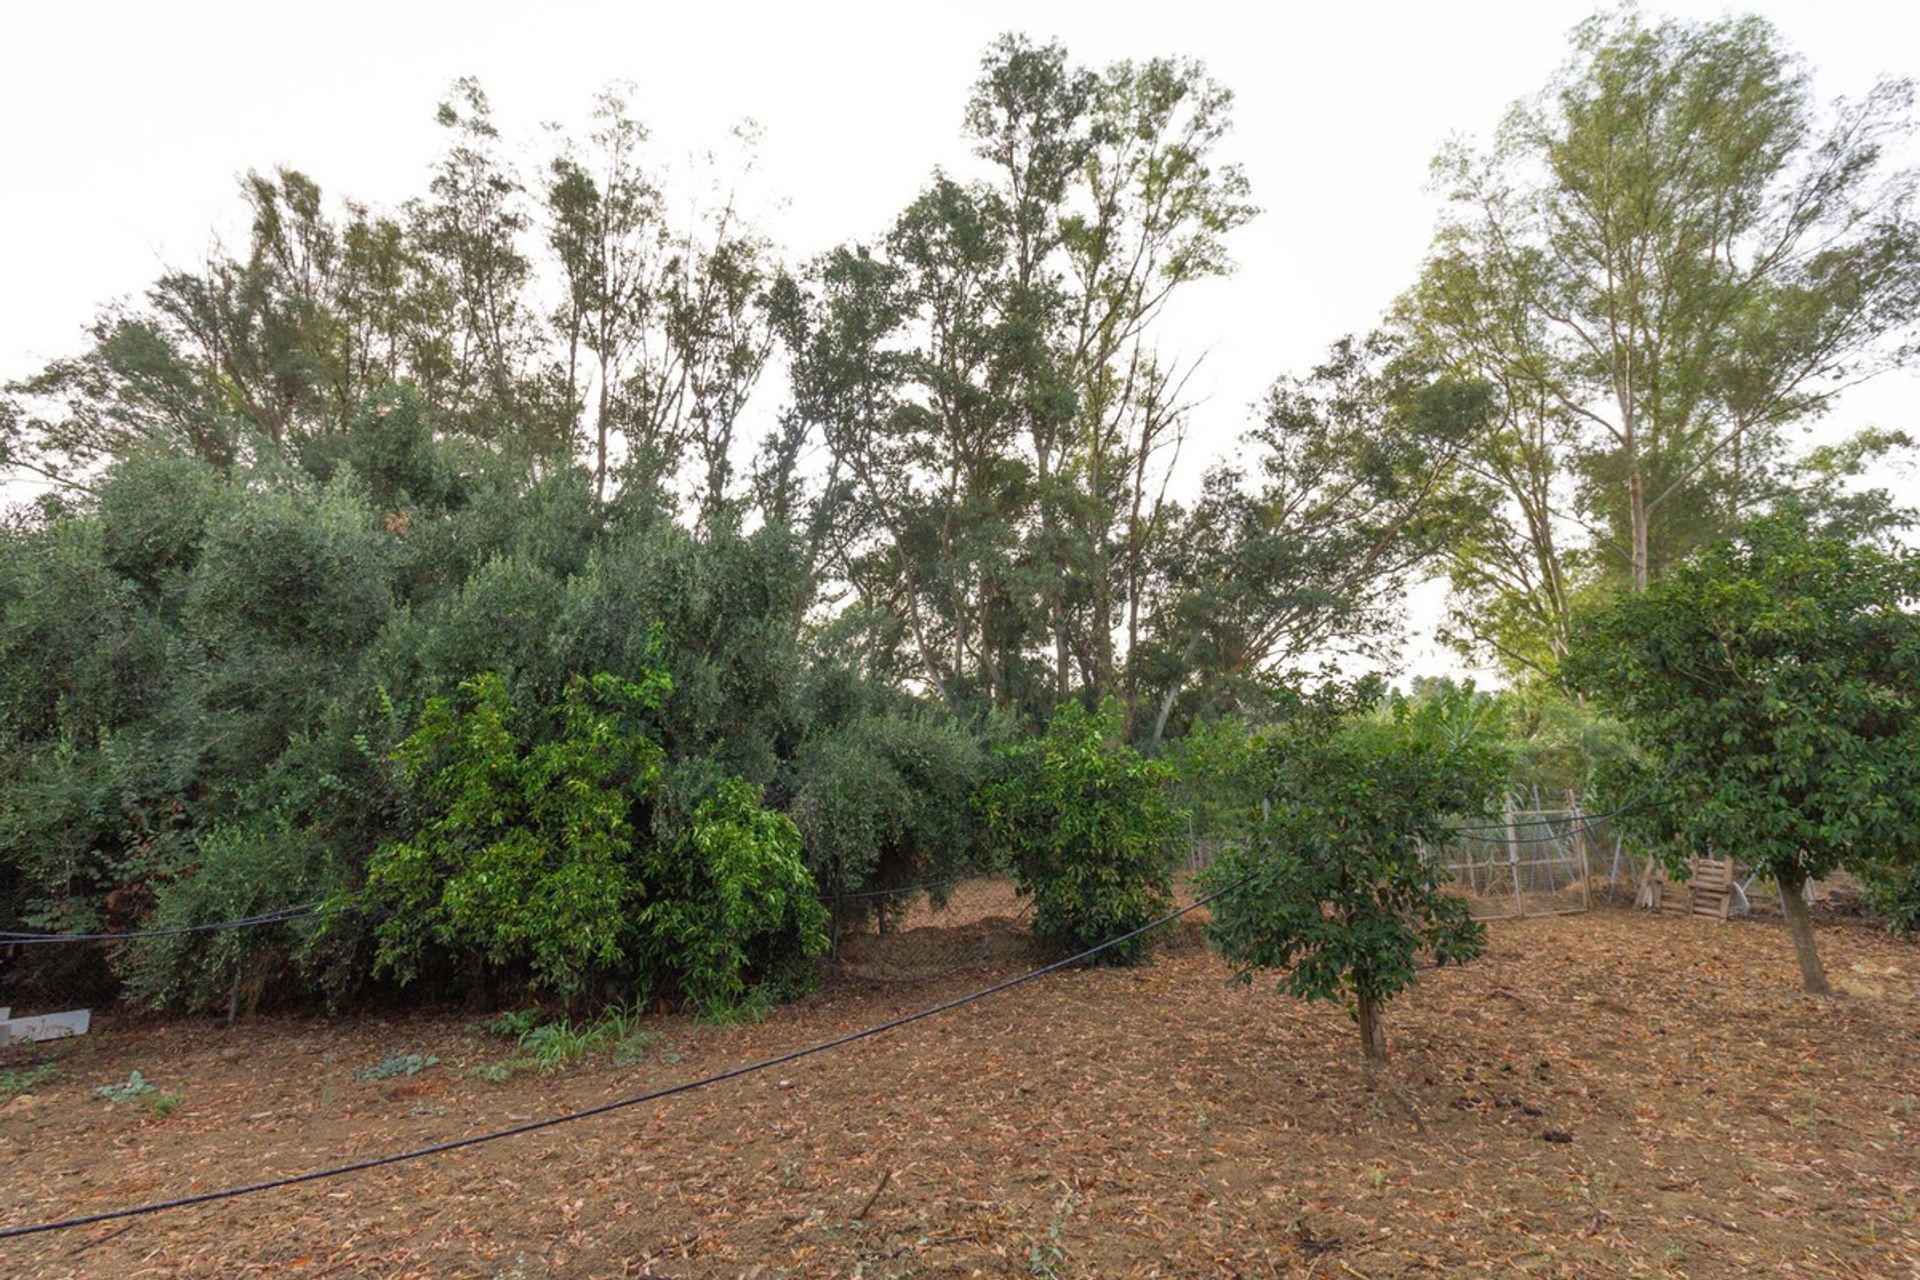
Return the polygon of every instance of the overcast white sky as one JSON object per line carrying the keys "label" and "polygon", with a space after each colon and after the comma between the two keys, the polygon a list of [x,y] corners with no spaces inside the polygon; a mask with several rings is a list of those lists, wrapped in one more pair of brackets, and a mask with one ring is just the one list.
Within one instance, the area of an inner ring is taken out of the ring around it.
{"label": "overcast white sky", "polygon": [[[456,75],[478,75],[509,140],[536,157],[540,122],[582,120],[592,90],[616,78],[637,82],[636,109],[666,154],[715,144],[743,116],[761,124],[763,180],[786,204],[770,231],[794,258],[881,230],[936,165],[961,160],[960,112],[984,45],[1005,29],[1062,39],[1083,62],[1168,53],[1196,55],[1238,95],[1234,146],[1265,212],[1237,238],[1237,275],[1201,287],[1175,317],[1166,345],[1206,357],[1191,465],[1228,447],[1264,386],[1279,372],[1304,369],[1340,334],[1366,328],[1412,277],[1432,229],[1435,205],[1425,189],[1427,159],[1449,133],[1487,134],[1511,100],[1535,90],[1563,56],[1567,30],[1595,6],[1585,3],[1234,4],[1038,3],[892,4],[412,3],[35,5],[9,9],[0,55],[0,380],[17,376],[76,346],[100,303],[139,292],[162,268],[197,262],[217,227],[237,228],[239,174],[292,164],[334,193],[389,206],[421,190],[440,141],[432,108]],[[1859,94],[1880,74],[1920,75],[1920,4],[1864,0],[1774,0],[1739,7],[1768,15],[1815,69],[1818,95]],[[1902,374],[1852,393],[1828,427],[1919,426],[1920,378]],[[1420,641],[1407,654],[1413,670],[1441,670],[1451,661]],[[1648,12],[1715,17],[1728,5],[1663,2]],[[1412,605],[1426,630],[1439,596],[1427,590]]]}

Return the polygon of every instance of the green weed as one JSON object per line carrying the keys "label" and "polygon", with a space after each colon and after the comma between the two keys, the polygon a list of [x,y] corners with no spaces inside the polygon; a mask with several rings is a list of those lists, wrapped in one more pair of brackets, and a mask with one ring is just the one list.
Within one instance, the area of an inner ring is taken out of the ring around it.
{"label": "green weed", "polygon": [[483,1025],[494,1034],[512,1037],[527,1059],[485,1065],[471,1072],[485,1079],[504,1080],[523,1065],[532,1065],[544,1072],[551,1072],[579,1059],[601,1053],[610,1054],[615,1065],[626,1065],[639,1059],[658,1036],[642,1026],[642,1015],[635,1009],[616,1005],[589,1022],[577,1023],[568,1019],[541,1022],[538,1010],[523,1010],[501,1015]]}
{"label": "green weed", "polygon": [[377,1064],[355,1071],[355,1078],[363,1080],[382,1080],[402,1076],[415,1076],[439,1063],[437,1056],[422,1056],[416,1052],[402,1055],[392,1055]]}
{"label": "green weed", "polygon": [[58,1069],[49,1063],[34,1068],[0,1073],[0,1102],[8,1101],[19,1095],[33,1090],[55,1078]]}
{"label": "green weed", "polygon": [[130,1072],[128,1080],[122,1084],[113,1084],[96,1087],[95,1093],[113,1103],[138,1102],[157,1117],[164,1117],[172,1113],[183,1099],[178,1095],[161,1091],[145,1079],[137,1069]]}

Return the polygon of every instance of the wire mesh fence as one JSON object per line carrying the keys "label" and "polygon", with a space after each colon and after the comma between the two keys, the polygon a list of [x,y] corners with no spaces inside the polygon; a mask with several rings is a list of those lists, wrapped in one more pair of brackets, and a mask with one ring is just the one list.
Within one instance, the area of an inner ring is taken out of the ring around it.
{"label": "wire mesh fence", "polygon": [[979,875],[942,884],[878,890],[828,899],[832,920],[832,947],[827,966],[834,975],[855,980],[902,983],[925,982],[968,969],[1031,959],[1035,953],[1030,927],[1031,901],[1021,898],[1011,876]]}
{"label": "wire mesh fence", "polygon": [[1446,844],[1428,852],[1428,856],[1443,863],[1450,873],[1452,891],[1465,899],[1476,919],[1517,918],[1583,912],[1592,907],[1596,858],[1606,861],[1605,839],[1575,806],[1562,809],[1508,809],[1502,821],[1465,827]]}
{"label": "wire mesh fence", "polygon": [[[833,980],[904,985],[927,983],[958,975],[983,975],[1048,961],[1058,956],[1033,935],[1033,899],[1020,893],[1013,877],[1005,873],[984,873],[948,884],[873,891],[827,900],[833,916],[833,943],[826,967]],[[1206,916],[1201,910],[1175,926],[1148,935],[1143,943],[1151,952],[1202,946],[1198,931]],[[1191,905],[1200,892],[1184,865],[1175,876],[1174,906]]]}
{"label": "wire mesh fence", "polygon": [[[273,960],[285,960],[290,941],[285,928],[313,915],[318,904],[306,902],[244,917],[189,924],[175,924],[80,932],[21,930],[0,931],[0,1008],[10,1009],[11,1021],[122,1003],[127,997],[130,962],[145,967],[149,976],[169,966],[190,966],[202,977],[221,975],[228,994],[226,1013],[229,1022],[256,1005]],[[0,1033],[25,1034],[0,1019]]]}

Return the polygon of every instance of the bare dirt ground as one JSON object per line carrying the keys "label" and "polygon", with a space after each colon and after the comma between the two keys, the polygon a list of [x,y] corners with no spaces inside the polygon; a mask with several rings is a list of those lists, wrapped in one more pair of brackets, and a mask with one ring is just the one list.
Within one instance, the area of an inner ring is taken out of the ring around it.
{"label": "bare dirt ground", "polygon": [[[256,1197],[0,1244],[0,1276],[790,1277],[1135,1276],[1920,1276],[1920,950],[1853,925],[1820,931],[1827,964],[1846,996],[1828,1003],[1798,995],[1791,949],[1779,927],[1611,911],[1491,925],[1491,955],[1467,968],[1432,971],[1388,1012],[1393,1064],[1370,1074],[1343,1012],[1233,985],[1190,925],[1138,969],[1070,971],[877,1039],[688,1095],[480,1148]],[[610,1100],[812,1041],[967,991],[1028,963],[976,924],[976,964],[919,986],[837,980],[754,1026],[710,1027],[667,1017],[639,1062],[601,1061],[492,1083],[462,1071],[512,1052],[457,1014],[352,1019],[261,1018],[225,1026],[106,1017],[58,1058],[56,1078],[0,1109],[0,1223],[16,1225],[293,1172]],[[164,1119],[93,1094],[135,1069],[184,1101]],[[436,1055],[441,1064],[409,1079],[360,1080],[354,1072],[399,1051]],[[0,1071],[34,1060],[12,1049]]]}

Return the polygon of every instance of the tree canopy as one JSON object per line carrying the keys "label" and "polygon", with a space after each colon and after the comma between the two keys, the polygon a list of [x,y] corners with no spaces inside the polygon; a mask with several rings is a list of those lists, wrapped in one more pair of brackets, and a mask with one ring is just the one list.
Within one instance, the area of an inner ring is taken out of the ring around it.
{"label": "tree canopy", "polygon": [[1673,841],[1663,848],[1741,858],[1778,882],[1808,991],[1829,991],[1807,915],[1805,885],[1842,867],[1907,869],[1920,851],[1920,612],[1920,557],[1822,534],[1793,514],[1752,521],[1737,539],[1716,542],[1643,593],[1582,618],[1565,673],[1572,686],[1617,712],[1633,729],[1649,760],[1648,801],[1626,820]]}

